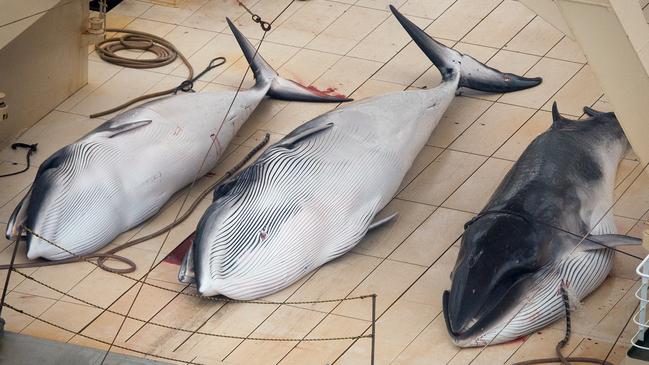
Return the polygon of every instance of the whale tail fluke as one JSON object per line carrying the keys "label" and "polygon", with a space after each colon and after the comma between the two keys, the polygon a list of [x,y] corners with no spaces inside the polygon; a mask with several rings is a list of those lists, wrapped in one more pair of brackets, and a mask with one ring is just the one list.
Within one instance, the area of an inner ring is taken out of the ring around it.
{"label": "whale tail fluke", "polygon": [[459,86],[481,91],[499,93],[518,91],[536,86],[542,82],[541,77],[528,78],[508,73],[504,73],[481,63],[470,56],[462,54],[436,41],[416,25],[399,12],[394,6],[390,5],[390,9],[400,23],[420,48],[435,65],[439,69],[444,81],[452,79],[459,73]]}
{"label": "whale tail fluke", "polygon": [[306,87],[294,81],[282,78],[278,74],[262,57],[257,50],[248,40],[236,27],[229,18],[226,18],[229,26],[253,71],[257,84],[265,84],[270,83],[270,87],[267,95],[276,99],[292,101],[321,102],[343,102],[353,100],[341,95],[335,95],[324,92],[312,87]]}

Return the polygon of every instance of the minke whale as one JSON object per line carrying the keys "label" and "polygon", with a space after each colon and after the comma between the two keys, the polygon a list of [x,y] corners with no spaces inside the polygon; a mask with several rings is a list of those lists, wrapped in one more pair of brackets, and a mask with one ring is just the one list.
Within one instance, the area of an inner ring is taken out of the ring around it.
{"label": "minke whale", "polygon": [[250,166],[228,180],[215,190],[213,203],[199,221],[194,242],[181,265],[179,279],[184,282],[195,281],[200,294],[206,296],[221,295],[240,300],[261,297],[283,289],[319,266],[346,253],[360,241],[367,231],[387,222],[395,215],[375,222],[375,216],[394,196],[403,178],[449,105],[459,87],[464,86],[484,91],[507,92],[533,87],[542,81],[538,78],[526,78],[500,72],[437,42],[392,7],[393,13],[413,39],[441,72],[444,81],[434,89],[398,92],[370,98],[338,108],[307,122],[270,147]]}
{"label": "minke whale", "polygon": [[553,122],[551,128],[534,139],[507,174],[482,211],[466,225],[457,260],[451,276],[451,289],[443,294],[443,310],[448,332],[456,345],[463,347],[482,346],[510,341],[537,331],[565,315],[564,292],[568,297],[571,305],[587,296],[604,281],[612,267],[614,251],[606,247],[641,243],[639,239],[617,234],[613,215],[611,211],[617,168],[629,144],[614,114],[584,108],[590,118],[583,121],[568,120],[560,115],[555,102],[552,111]]}
{"label": "minke whale", "polygon": [[[77,255],[91,253],[111,242],[117,235],[138,225],[156,213],[174,193],[213,168],[237,131],[266,96],[278,99],[321,102],[339,102],[349,100],[314,92],[292,81],[281,78],[263,59],[251,44],[228,19],[228,24],[252,69],[256,80],[254,87],[239,92],[228,112],[236,91],[187,93],[151,101],[122,113],[101,125],[80,139],[56,152],[40,166],[30,191],[15,209],[7,228],[7,237],[12,239],[19,235],[23,226]],[[70,254],[46,242],[27,231],[25,235],[27,243],[27,256],[31,259],[41,258],[56,260],[68,258]]]}

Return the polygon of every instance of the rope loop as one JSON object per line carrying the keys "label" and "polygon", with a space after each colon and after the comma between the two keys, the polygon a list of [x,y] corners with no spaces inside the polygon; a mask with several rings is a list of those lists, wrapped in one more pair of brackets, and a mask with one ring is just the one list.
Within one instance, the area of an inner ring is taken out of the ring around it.
{"label": "rope loop", "polygon": [[177,94],[178,91],[189,92],[195,92],[193,88],[195,82],[208,72],[213,69],[222,65],[226,62],[226,57],[217,57],[212,59],[206,68],[201,72],[191,79],[185,80],[179,84],[179,86],[175,89],[174,94]]}
{"label": "rope loop", "polygon": [[[123,256],[112,254],[98,254],[92,256],[97,257],[97,266],[102,269],[108,272],[115,273],[120,273],[122,274],[131,273],[135,271],[137,267],[135,262]],[[106,265],[106,261],[111,260],[121,262],[129,266],[125,268],[117,268]]]}

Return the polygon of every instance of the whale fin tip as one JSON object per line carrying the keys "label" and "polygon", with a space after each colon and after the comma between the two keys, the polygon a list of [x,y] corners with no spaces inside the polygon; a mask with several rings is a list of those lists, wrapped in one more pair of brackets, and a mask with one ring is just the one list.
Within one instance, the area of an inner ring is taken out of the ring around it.
{"label": "whale fin tip", "polygon": [[602,235],[590,235],[579,244],[579,249],[583,251],[594,250],[608,248],[615,248],[619,246],[636,245],[642,244],[642,240],[638,238],[630,236],[618,234],[604,234]]}
{"label": "whale fin tip", "polygon": [[190,284],[196,282],[194,269],[193,246],[193,241],[189,249],[185,255],[182,261],[179,271],[178,276],[178,280],[182,283]]}
{"label": "whale fin tip", "polygon": [[599,111],[590,107],[584,105],[583,109],[584,113],[590,117],[607,116],[615,117],[615,113],[613,112],[607,112]]}
{"label": "whale fin tip", "polygon": [[27,216],[27,209],[31,196],[31,188],[18,204],[11,215],[8,223],[7,224],[6,231],[5,235],[8,240],[12,240],[19,239],[23,234],[23,224],[25,223]]}
{"label": "whale fin tip", "polygon": [[272,147],[287,147],[296,143],[306,138],[315,134],[333,127],[334,123],[327,123],[325,124],[318,125],[308,128],[299,130],[297,133],[293,133],[293,132],[280,141]]}
{"label": "whale fin tip", "polygon": [[383,226],[393,221],[398,217],[399,214],[400,213],[396,212],[384,218],[379,219],[375,219],[368,227],[368,231],[374,230]]}

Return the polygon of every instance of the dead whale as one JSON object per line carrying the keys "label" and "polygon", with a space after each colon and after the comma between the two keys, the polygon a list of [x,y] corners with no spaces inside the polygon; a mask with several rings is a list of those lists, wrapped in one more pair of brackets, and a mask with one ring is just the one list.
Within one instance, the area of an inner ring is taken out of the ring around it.
{"label": "dead whale", "polygon": [[[337,102],[350,100],[322,94],[280,77],[263,59],[258,52],[228,19],[231,29],[254,73],[256,84],[251,89],[239,91],[187,93],[154,100],[124,112],[106,122],[80,139],[56,152],[40,166],[30,191],[18,205],[10,219],[7,229],[7,237],[12,239],[19,235],[23,225],[29,229],[26,234],[28,258],[33,259],[40,257],[52,260],[71,258],[71,253],[81,255],[96,251],[112,241],[117,235],[138,225],[159,211],[174,193],[214,168],[228,145],[238,130],[267,95],[277,99],[323,102]],[[60,249],[33,234],[29,230],[67,250]]]}
{"label": "dead whale", "polygon": [[553,108],[553,123],[551,128],[533,140],[503,180],[485,207],[466,227],[453,273],[450,291],[444,292],[443,309],[448,331],[456,345],[464,347],[501,343],[527,335],[561,318],[565,314],[562,296],[564,290],[572,300],[581,300],[599,286],[607,276],[612,266],[614,252],[606,247],[641,243],[638,239],[617,234],[611,207],[618,165],[628,147],[628,142],[614,114],[585,109],[590,118],[583,121],[568,120],[560,115],[555,104]]}
{"label": "dead whale", "polygon": [[393,13],[418,45],[437,67],[443,76],[443,83],[432,89],[397,92],[373,97],[335,109],[300,126],[266,151],[256,162],[215,190],[215,200],[200,220],[193,245],[182,265],[179,277],[182,281],[196,281],[200,294],[210,296],[219,294],[238,299],[258,298],[285,288],[316,268],[346,253],[360,241],[369,229],[381,225],[385,220],[375,221],[375,216],[394,196],[402,180],[444,113],[459,87],[464,86],[484,91],[509,92],[537,86],[542,80],[502,73],[435,41],[392,7]]}

